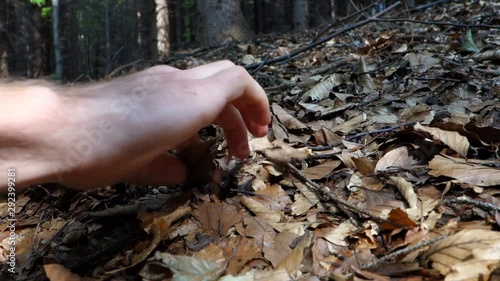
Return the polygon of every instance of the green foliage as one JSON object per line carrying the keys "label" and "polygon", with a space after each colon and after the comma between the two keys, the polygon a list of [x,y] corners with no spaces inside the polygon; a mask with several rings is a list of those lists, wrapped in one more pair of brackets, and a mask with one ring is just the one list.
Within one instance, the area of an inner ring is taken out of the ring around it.
{"label": "green foliage", "polygon": [[52,7],[50,6],[44,6],[51,3],[47,3],[47,0],[30,0],[30,3],[38,6],[41,7],[41,13],[42,17],[50,17],[52,13]]}
{"label": "green foliage", "polygon": [[193,0],[184,0],[182,3],[183,8],[187,10],[193,7],[194,7],[195,3],[195,1]]}
{"label": "green foliage", "polygon": [[42,7],[41,13],[42,17],[50,17],[52,13],[52,7]]}
{"label": "green foliage", "polygon": [[466,52],[467,53],[477,53],[480,51],[476,44],[471,30],[467,30],[466,38],[463,42],[462,47],[462,51]]}
{"label": "green foliage", "polygon": [[30,0],[30,3],[33,4],[40,6],[44,6],[46,4],[46,0]]}

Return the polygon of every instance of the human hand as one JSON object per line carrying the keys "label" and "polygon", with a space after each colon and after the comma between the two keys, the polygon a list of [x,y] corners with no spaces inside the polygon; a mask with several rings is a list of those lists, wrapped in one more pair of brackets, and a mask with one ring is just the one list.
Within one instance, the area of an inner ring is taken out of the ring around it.
{"label": "human hand", "polygon": [[[47,122],[25,135],[38,138],[37,145],[30,148],[30,162],[22,161],[17,169],[36,172],[27,182],[32,183],[58,180],[71,187],[84,188],[124,181],[147,184],[171,184],[183,182],[186,178],[186,166],[179,159],[167,154],[167,150],[185,146],[197,136],[198,130],[213,123],[217,124],[223,129],[229,148],[229,154],[241,158],[247,157],[249,153],[247,130],[257,137],[265,136],[270,119],[269,104],[265,93],[255,80],[242,68],[228,61],[222,61],[182,71],[168,66],[157,66],[129,76],[110,81],[69,88],[55,88],[57,106],[43,104],[45,108],[57,108],[55,125]],[[28,165],[37,165],[37,169],[23,166]],[[43,114],[54,114],[47,110]]]}

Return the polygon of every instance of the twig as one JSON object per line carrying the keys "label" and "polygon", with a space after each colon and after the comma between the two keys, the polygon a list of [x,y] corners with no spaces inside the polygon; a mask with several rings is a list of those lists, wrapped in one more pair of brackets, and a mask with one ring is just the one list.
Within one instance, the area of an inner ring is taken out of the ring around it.
{"label": "twig", "polygon": [[339,23],[345,22],[354,17],[369,10],[377,5],[383,0],[378,0],[374,3],[373,3],[366,7],[353,13],[342,18],[336,20],[318,33],[318,36],[317,36],[313,39],[316,40],[320,38],[322,36],[327,33],[327,31],[331,29],[336,25]]}
{"label": "twig", "polygon": [[[394,131],[401,128],[400,126],[396,126],[398,127],[393,127],[366,132],[358,133],[358,134],[347,137],[345,140],[349,141],[366,135],[380,133]],[[335,143],[330,145],[324,146],[311,146],[307,148],[313,151],[320,151],[329,150],[333,148],[342,144],[342,142],[337,142]],[[411,121],[413,122],[409,122],[403,123],[403,126],[407,126],[412,125],[418,123],[415,121]]]}
{"label": "twig", "polygon": [[[329,35],[307,45],[297,49],[286,55],[281,56],[267,61],[266,64],[271,64],[287,60],[296,56],[303,52],[311,49],[326,42],[335,37],[339,35],[352,30],[360,27],[374,21],[378,17],[386,13],[402,3],[399,1],[389,7],[385,10],[369,18],[359,22],[353,25],[345,27]],[[250,64],[244,67],[248,70],[256,68],[262,63],[253,63],[255,64]]]}
{"label": "twig", "polygon": [[260,70],[265,64],[268,60],[269,59],[269,55],[268,54],[262,62],[261,62],[260,66],[257,67],[250,72],[251,77],[252,76]]}
{"label": "twig", "polygon": [[337,197],[330,193],[330,189],[327,187],[321,186],[310,179],[303,174],[299,169],[288,162],[287,167],[294,172],[295,175],[301,180],[307,183],[312,190],[322,196],[327,198],[332,201],[350,210],[350,211],[365,215],[366,216],[377,222],[387,223],[392,225],[406,229],[406,227],[399,224],[395,222],[382,218],[369,212],[365,210],[360,209],[353,205],[342,199]]}
{"label": "twig", "polygon": [[308,159],[317,159],[315,160],[322,159],[330,159],[334,156],[338,155],[342,153],[340,150],[339,152],[335,152],[326,154],[314,154],[309,156]]}
{"label": "twig", "polygon": [[330,70],[344,65],[348,63],[354,59],[354,57],[353,56],[349,56],[344,58],[343,58],[335,62],[319,68],[312,70],[310,75],[312,76],[317,75],[330,71]]}
{"label": "twig", "polygon": [[447,199],[443,200],[443,203],[448,204],[456,203],[459,204],[468,204],[473,205],[482,209],[487,210],[493,211],[500,212],[500,206],[496,206],[490,203],[486,203],[481,201],[471,199],[467,197],[463,197],[461,198]]}
{"label": "twig", "polygon": [[415,12],[417,11],[426,9],[434,6],[439,4],[448,2],[451,0],[439,0],[434,2],[421,5],[416,7],[409,11],[411,12]]}
{"label": "twig", "polygon": [[407,19],[385,18],[373,18],[372,21],[377,22],[407,22],[424,24],[429,25],[447,26],[451,26],[469,28],[481,28],[496,29],[500,29],[500,25],[494,25],[472,24],[455,23],[451,22],[437,22],[421,20]]}
{"label": "twig", "polygon": [[476,67],[471,66],[466,64],[459,63],[449,59],[441,55],[437,56],[442,60],[446,62],[455,66],[462,67],[469,67],[471,70],[485,74],[491,75],[494,76],[500,76],[500,71],[496,70],[490,70],[480,69]]}
{"label": "twig", "polygon": [[137,60],[136,60],[127,64],[125,64],[117,68],[110,73],[106,76],[106,79],[110,79],[117,73],[122,70],[126,68],[134,65],[143,61],[143,59],[139,59]]}
{"label": "twig", "polygon": [[424,241],[421,242],[412,246],[407,247],[400,250],[395,251],[381,258],[369,263],[362,266],[361,267],[363,270],[380,265],[380,264],[385,263],[401,255],[404,255],[416,250],[435,243],[447,237],[448,236],[440,236],[438,237],[430,240]]}

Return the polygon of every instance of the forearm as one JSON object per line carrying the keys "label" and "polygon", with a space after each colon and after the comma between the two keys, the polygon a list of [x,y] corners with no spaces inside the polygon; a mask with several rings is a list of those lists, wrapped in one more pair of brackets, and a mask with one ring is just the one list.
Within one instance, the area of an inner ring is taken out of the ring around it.
{"label": "forearm", "polygon": [[54,170],[54,164],[50,161],[49,157],[53,151],[51,151],[50,140],[47,136],[57,131],[61,121],[58,116],[63,113],[63,101],[55,90],[57,87],[44,82],[13,82],[0,84],[0,192],[4,192],[8,185],[8,170],[16,169],[16,186],[22,188],[35,183],[57,181],[57,176]]}

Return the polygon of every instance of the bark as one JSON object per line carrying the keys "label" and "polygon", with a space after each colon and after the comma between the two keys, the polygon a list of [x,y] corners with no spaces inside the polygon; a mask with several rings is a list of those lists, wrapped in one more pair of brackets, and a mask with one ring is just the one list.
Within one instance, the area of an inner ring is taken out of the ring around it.
{"label": "bark", "polygon": [[62,55],[60,35],[59,24],[59,0],[52,0],[52,21],[53,39],[53,43],[55,63],[55,76],[60,79],[63,74],[63,68]]}
{"label": "bark", "polygon": [[81,67],[79,35],[80,35],[80,29],[77,14],[79,6],[79,0],[59,0],[60,9],[59,14],[60,19],[59,24],[60,41],[62,60],[62,78],[65,80],[71,81],[79,77],[82,72]]}
{"label": "bark", "polygon": [[297,31],[302,31],[308,28],[309,15],[308,2],[307,0],[294,0],[294,29]]}
{"label": "bark", "polygon": [[106,74],[110,72],[111,68],[111,55],[112,57],[111,50],[111,34],[110,36],[111,30],[111,25],[110,20],[111,22],[109,9],[110,3],[109,5],[109,0],[105,0],[105,25],[106,45]]}
{"label": "bark", "polygon": [[169,55],[170,48],[169,39],[169,26],[168,9],[167,0],[155,0],[156,4],[156,26],[157,34],[156,38],[157,42],[157,48],[159,60],[162,60]]}
{"label": "bark", "polygon": [[0,78],[4,78],[9,76],[8,67],[8,46],[7,41],[8,43],[7,32],[7,15],[6,17],[7,9],[7,2],[0,4]]}
{"label": "bark", "polygon": [[229,0],[197,0],[197,7],[201,18],[197,36],[199,42],[204,45],[216,45],[228,41],[233,40],[242,42],[251,40],[254,35],[246,23],[241,10],[239,1]]}
{"label": "bark", "polygon": [[139,57],[145,60],[150,60],[155,57],[156,43],[155,45],[154,39],[155,35],[153,31],[154,31],[156,25],[156,21],[154,16],[155,8],[155,4],[154,0],[137,0],[137,15],[138,27],[137,42],[138,48],[137,53]]}

